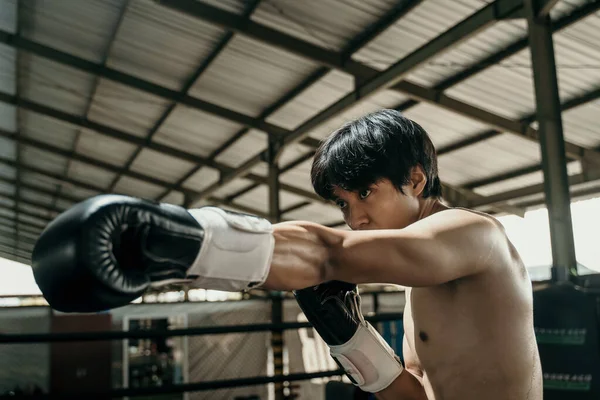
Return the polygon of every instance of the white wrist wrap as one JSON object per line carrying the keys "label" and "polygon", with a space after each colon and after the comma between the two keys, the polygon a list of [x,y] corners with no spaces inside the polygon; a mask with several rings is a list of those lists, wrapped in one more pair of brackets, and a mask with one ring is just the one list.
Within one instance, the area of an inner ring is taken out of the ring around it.
{"label": "white wrist wrap", "polygon": [[274,239],[272,225],[268,220],[260,217],[230,212],[216,207],[204,207],[197,209],[192,209],[188,212],[195,218],[204,230],[204,239],[198,255],[194,263],[188,270],[188,276],[194,286],[210,289],[226,291],[242,291],[261,284],[266,280],[270,267],[274,246]]}
{"label": "white wrist wrap", "polygon": [[342,345],[330,346],[330,354],[339,362],[346,372],[356,383],[356,385],[366,392],[376,393],[388,387],[400,374],[403,370],[403,366],[394,351],[368,321],[360,324],[358,329],[352,338],[346,343]]}

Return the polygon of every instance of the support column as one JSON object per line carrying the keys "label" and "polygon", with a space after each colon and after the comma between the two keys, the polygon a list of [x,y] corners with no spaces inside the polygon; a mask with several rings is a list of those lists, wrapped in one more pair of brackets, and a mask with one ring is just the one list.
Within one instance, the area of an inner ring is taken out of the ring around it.
{"label": "support column", "polygon": [[[278,158],[279,148],[279,144],[276,142],[269,141],[268,162],[269,205],[269,215],[271,223],[276,223],[280,221],[281,210],[280,205],[280,190]],[[275,375],[283,375],[284,371],[284,364],[283,353],[284,347],[283,330],[271,330],[271,345],[273,354],[274,372]],[[283,322],[283,293],[274,291],[271,295],[272,306],[271,315],[271,322],[277,324]],[[288,382],[274,383],[275,391],[275,400],[284,400],[285,396],[284,389]]]}
{"label": "support column", "polygon": [[546,16],[539,17],[538,2],[534,0],[525,0],[525,7],[528,24],[529,38],[536,98],[537,118],[539,125],[539,130],[544,181],[545,200],[548,211],[553,261],[552,276],[554,281],[563,282],[568,281],[571,275],[576,273],[577,264],[576,259],[570,208],[570,199],[565,148],[559,94],[550,17]]}

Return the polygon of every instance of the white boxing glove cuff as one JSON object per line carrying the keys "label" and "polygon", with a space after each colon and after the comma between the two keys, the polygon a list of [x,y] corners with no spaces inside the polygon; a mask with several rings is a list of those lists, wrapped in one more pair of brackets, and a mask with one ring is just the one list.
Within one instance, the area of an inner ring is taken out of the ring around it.
{"label": "white boxing glove cuff", "polygon": [[340,364],[347,374],[351,376],[357,386],[366,392],[376,393],[388,387],[400,374],[403,370],[403,366],[394,351],[368,321],[360,324],[358,329],[350,340],[342,345],[330,346],[330,353]]}
{"label": "white boxing glove cuff", "polygon": [[202,207],[202,208],[187,210],[198,222],[204,230],[204,239],[198,255],[192,266],[188,270],[188,278],[192,281],[192,285],[206,289],[229,291],[243,291],[262,284],[266,279],[270,268],[274,247],[274,240],[272,224],[266,219],[250,215],[231,212],[215,207]]}

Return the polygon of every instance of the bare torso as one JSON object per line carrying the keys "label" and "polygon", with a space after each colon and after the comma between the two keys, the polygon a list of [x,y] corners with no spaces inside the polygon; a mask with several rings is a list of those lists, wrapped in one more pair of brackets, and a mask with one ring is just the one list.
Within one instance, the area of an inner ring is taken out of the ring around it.
{"label": "bare torso", "polygon": [[405,334],[404,352],[406,368],[421,379],[429,400],[482,400],[542,400],[542,375],[533,327],[531,282],[516,252],[513,261],[473,276],[439,286],[407,289],[407,299],[404,316]]}

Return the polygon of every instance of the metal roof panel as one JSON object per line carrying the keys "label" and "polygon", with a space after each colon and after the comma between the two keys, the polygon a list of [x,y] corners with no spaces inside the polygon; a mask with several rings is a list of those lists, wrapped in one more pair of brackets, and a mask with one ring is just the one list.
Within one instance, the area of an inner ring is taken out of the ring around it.
{"label": "metal roof panel", "polygon": [[191,95],[248,115],[258,116],[268,107],[282,97],[301,82],[316,68],[314,64],[298,56],[274,48],[247,37],[236,35],[214,61],[190,91]]}
{"label": "metal roof panel", "polygon": [[136,147],[132,144],[104,136],[90,130],[84,129],[81,134],[76,147],[77,153],[84,155],[88,157],[112,164],[117,165],[123,165],[133,152]]}
{"label": "metal roof panel", "polygon": [[91,61],[101,62],[102,56],[113,28],[121,12],[125,0],[97,0],[75,1],[55,1],[34,0],[20,2],[20,10],[23,21],[23,36],[46,45]]}
{"label": "metal roof panel", "polygon": [[513,170],[520,167],[530,165],[540,161],[539,145],[531,141],[508,134],[503,134],[442,156],[438,160],[440,178],[445,183],[457,186],[465,184],[471,181]]}
{"label": "metal roof panel", "polygon": [[222,29],[204,22],[198,19],[162,6],[160,2],[135,0],[130,3],[111,50],[107,65],[117,69],[175,90],[180,90],[186,81],[214,48],[224,33]]}
{"label": "metal roof panel", "polygon": [[150,149],[143,149],[137,157],[132,165],[131,170],[150,175],[156,178],[162,179],[166,181],[174,182],[193,168],[194,164],[180,159],[165,155]]}
{"label": "metal roof panel", "polygon": [[322,47],[336,51],[343,49],[348,42],[357,36],[371,24],[383,17],[397,2],[393,0],[346,0],[342,2],[315,0],[305,0],[303,1],[263,1],[252,17],[253,20],[277,30]]}
{"label": "metal roof panel", "polygon": [[169,103],[169,101],[157,96],[154,96],[142,91],[105,79],[100,79],[95,96],[89,114],[89,119],[128,133],[138,136],[145,137]]}
{"label": "metal roof panel", "polygon": [[485,6],[488,1],[472,0],[456,0],[452,1],[442,0],[430,0],[422,2],[403,18],[393,25],[352,57],[354,59],[379,69],[384,69],[410,53]]}
{"label": "metal roof panel", "polygon": [[88,73],[27,53],[20,53],[19,86],[20,96],[38,103],[79,116],[83,115],[86,102],[94,82],[94,77]]}
{"label": "metal roof panel", "polygon": [[241,129],[240,125],[191,108],[183,105],[179,105],[175,109],[154,138],[155,141],[161,143],[189,152],[200,155],[204,157],[208,155],[217,148],[234,134]]}

